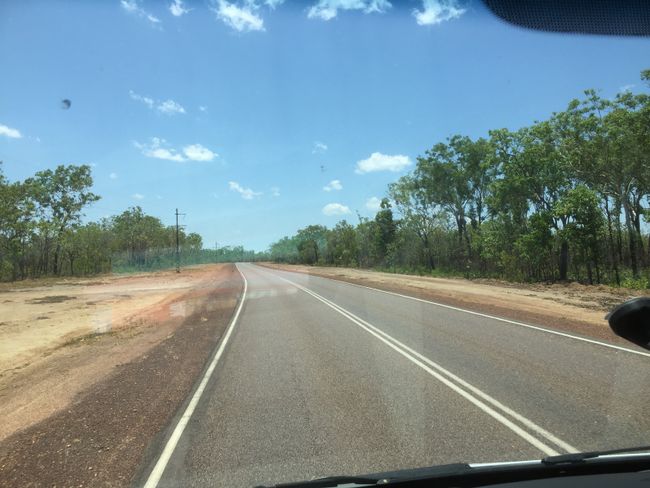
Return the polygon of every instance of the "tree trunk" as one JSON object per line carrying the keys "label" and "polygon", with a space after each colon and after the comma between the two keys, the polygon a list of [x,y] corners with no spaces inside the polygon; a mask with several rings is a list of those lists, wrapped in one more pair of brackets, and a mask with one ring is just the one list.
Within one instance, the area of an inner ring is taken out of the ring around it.
{"label": "tree trunk", "polygon": [[473,257],[473,253],[469,236],[467,232],[467,230],[465,230],[465,241],[467,248],[467,257],[470,262],[472,261]]}
{"label": "tree trunk", "polygon": [[[605,196],[605,210],[607,218],[608,228],[608,234],[610,246],[610,256],[617,286],[620,286],[620,277],[618,265],[619,260],[616,253],[615,244],[613,236],[612,222],[612,218],[611,213],[609,207],[609,198]],[[600,278],[598,278],[598,282],[600,282]]]}
{"label": "tree trunk", "polygon": [[[587,272],[588,280],[590,285],[593,285],[593,278],[592,263],[590,258],[587,258],[586,261]],[[588,253],[584,253],[585,255]]]}
{"label": "tree trunk", "polygon": [[55,276],[58,275],[59,269],[59,265],[58,267],[59,261],[60,251],[60,247],[59,243],[57,243],[54,254],[53,265],[53,273]]}
{"label": "tree trunk", "polygon": [[614,220],[616,225],[617,237],[617,247],[616,247],[618,255],[618,263],[624,263],[623,256],[622,230],[621,225],[621,205],[620,201],[616,201]]}
{"label": "tree trunk", "polygon": [[564,239],[561,244],[560,254],[559,267],[560,281],[567,281],[568,261],[568,255],[569,253],[568,242]]}
{"label": "tree trunk", "polygon": [[628,234],[630,257],[630,263],[634,279],[639,277],[638,269],[637,244],[637,239],[636,230],[634,226],[632,221],[631,210],[629,207],[629,203],[626,199],[623,206],[625,214],[625,218],[626,226],[628,230]]}
{"label": "tree trunk", "polygon": [[43,251],[42,256],[42,269],[41,273],[45,275],[47,275],[49,271],[49,238],[46,234],[44,241]]}
{"label": "tree trunk", "polygon": [[428,236],[425,234],[423,238],[423,241],[425,249],[427,260],[427,265],[429,270],[431,271],[435,269],[435,265],[431,248]]}
{"label": "tree trunk", "polygon": [[645,256],[644,245],[641,230],[641,217],[643,210],[640,197],[635,197],[634,206],[633,210],[634,214],[633,222],[636,233],[635,238],[637,242],[638,248],[638,256],[640,259],[642,266],[646,266],[646,261]]}

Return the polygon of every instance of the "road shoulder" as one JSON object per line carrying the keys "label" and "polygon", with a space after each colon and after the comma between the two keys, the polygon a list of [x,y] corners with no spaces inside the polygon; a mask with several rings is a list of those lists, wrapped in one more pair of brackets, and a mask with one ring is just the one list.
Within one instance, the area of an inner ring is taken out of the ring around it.
{"label": "road shoulder", "polygon": [[[163,337],[147,335],[146,331],[137,337],[140,353],[113,368],[108,376],[77,393],[69,405],[37,423],[11,434],[0,442],[0,480],[8,486],[76,486],[89,485],[124,486],[129,484],[141,463],[146,448],[167,425],[186,398],[228,324],[236,306],[243,284],[235,266],[228,266],[228,272],[220,274],[215,280],[184,295],[175,309],[183,311],[181,320],[161,321],[154,327],[158,334],[167,333]],[[69,347],[80,347],[84,360],[77,358],[81,366],[94,364],[88,357],[94,355],[100,360],[115,354],[116,341],[129,339],[111,334],[92,339],[87,345],[74,344]],[[56,397],[56,391],[43,392],[40,403],[48,403],[48,397]],[[11,390],[3,392],[11,397]]]}

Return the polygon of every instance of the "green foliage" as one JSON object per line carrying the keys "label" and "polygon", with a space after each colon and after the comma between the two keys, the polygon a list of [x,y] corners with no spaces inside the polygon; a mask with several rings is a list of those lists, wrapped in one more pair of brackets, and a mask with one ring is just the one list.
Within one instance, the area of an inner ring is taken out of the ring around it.
{"label": "green foliage", "polygon": [[285,237],[270,245],[269,254],[273,261],[294,264],[299,262],[298,242],[295,237],[290,238],[285,236]]}
{"label": "green foliage", "polygon": [[634,278],[630,275],[631,276],[624,277],[621,282],[621,286],[625,288],[636,289],[641,290],[645,290],[650,288],[650,280],[648,277],[644,277]]}
{"label": "green foliage", "polygon": [[[283,254],[285,261],[360,266],[433,275],[485,276],[528,281],[576,280],[589,283],[612,283],[646,287],[650,264],[650,239],[646,231],[650,209],[650,96],[645,93],[620,92],[613,100],[601,98],[595,90],[585,90],[583,99],[570,101],[565,110],[519,130],[498,129],[490,131],[488,138],[473,139],[458,134],[434,145],[418,158],[415,170],[388,186],[388,197],[373,220],[361,218],[356,228],[343,221],[330,230],[319,228],[319,236],[325,235],[326,248],[319,247],[321,258],[315,259],[316,246],[303,244],[301,250]],[[278,260],[276,250],[290,243],[298,246],[295,236],[271,245],[271,258]],[[648,83],[650,70],[644,70],[640,77]]]}
{"label": "green foliage", "polygon": [[317,225],[311,225],[298,231],[296,237],[297,244],[298,258],[303,263],[312,265],[318,263],[321,258],[326,242],[327,229],[323,226]]}
{"label": "green foliage", "polygon": [[[92,178],[89,167],[69,165],[42,171],[22,182],[8,182],[0,170],[0,280],[13,280],[40,276],[85,275],[109,272],[128,272],[154,270],[175,267],[177,262],[175,228],[164,224],[157,218],[145,214],[140,207],[132,207],[118,215],[96,222],[82,223],[83,209],[100,198],[91,192]],[[179,230],[180,264],[187,265],[216,262],[249,261],[261,258],[256,253],[244,250],[241,246],[209,250],[203,249],[201,235]]]}
{"label": "green foliage", "polygon": [[327,235],[327,246],[325,256],[325,263],[337,266],[345,266],[348,267],[358,265],[357,254],[358,250],[355,229],[352,225],[343,220],[338,223]]}

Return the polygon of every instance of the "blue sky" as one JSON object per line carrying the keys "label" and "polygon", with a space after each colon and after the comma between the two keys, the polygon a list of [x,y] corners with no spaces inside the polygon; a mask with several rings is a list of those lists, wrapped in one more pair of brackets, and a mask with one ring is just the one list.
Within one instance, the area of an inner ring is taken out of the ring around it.
{"label": "blue sky", "polygon": [[[0,156],[8,179],[22,179],[39,170],[61,164],[91,164],[99,201],[86,212],[88,220],[115,214],[135,204],[171,225],[175,208],[186,214],[183,223],[203,236],[205,246],[242,244],[257,250],[311,222],[332,226],[342,218],[357,222],[356,212],[371,217],[388,184],[412,168],[416,157],[434,144],[455,133],[478,137],[499,126],[515,129],[560,109],[587,88],[598,88],[606,97],[624,89],[640,90],[639,71],[650,66],[650,40],[550,34],[521,30],[493,18],[480,3],[430,0],[318,0],[298,2],[276,0],[152,1],[121,0],[80,2],[32,0],[0,3]],[[70,109],[62,109],[61,99],[71,100]]]}

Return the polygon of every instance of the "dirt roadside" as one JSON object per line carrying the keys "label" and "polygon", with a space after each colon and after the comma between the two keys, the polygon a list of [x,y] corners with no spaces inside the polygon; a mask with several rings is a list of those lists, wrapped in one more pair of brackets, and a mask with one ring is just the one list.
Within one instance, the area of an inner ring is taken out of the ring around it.
{"label": "dirt roadside", "polygon": [[505,282],[496,280],[474,280],[425,277],[347,268],[321,267],[267,263],[257,263],[270,268],[304,273],[404,294],[470,310],[583,335],[592,338],[632,347],[630,343],[614,335],[609,328],[604,317],[611,308],[628,299],[650,293],[621,288],[614,288],[602,285],[590,286],[575,283],[561,284],[525,284]]}
{"label": "dirt roadside", "polygon": [[138,318],[136,313],[157,307],[210,279],[217,268],[209,265],[184,268],[182,273],[178,274],[173,270],[127,275],[118,275],[81,279],[49,279],[0,284],[0,379],[31,364],[57,347],[88,334],[116,332],[132,327],[146,318]]}
{"label": "dirt roadside", "polygon": [[[233,314],[243,285],[240,275],[233,265],[212,265],[184,271],[179,276],[169,273],[101,280],[100,284],[84,286],[113,286],[120,294],[124,287],[132,287],[132,295],[138,295],[137,288],[141,291],[140,302],[129,297],[130,306],[114,301],[118,308],[131,307],[131,312],[110,321],[110,331],[97,335],[82,334],[84,327],[73,327],[77,335],[65,335],[48,348],[41,345],[16,357],[30,357],[28,366],[6,370],[0,382],[0,486],[124,486],[129,484],[139,465],[147,446],[168,423],[186,398]],[[156,284],[166,283],[166,287],[155,291]],[[61,290],[42,292],[49,296]],[[79,304],[81,292],[73,296]],[[52,315],[64,312],[56,309]],[[70,304],[73,299],[60,302]]]}

